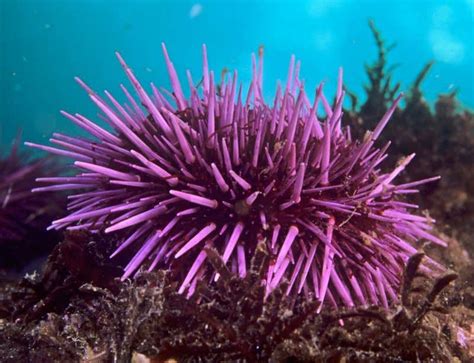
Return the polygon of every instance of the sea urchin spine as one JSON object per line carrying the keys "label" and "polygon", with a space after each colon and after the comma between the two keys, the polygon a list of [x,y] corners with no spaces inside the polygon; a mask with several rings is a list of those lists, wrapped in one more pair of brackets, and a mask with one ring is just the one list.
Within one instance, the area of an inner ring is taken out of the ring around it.
{"label": "sea urchin spine", "polygon": [[[309,99],[299,78],[300,63],[291,58],[287,81],[283,89],[279,86],[272,106],[265,104],[262,87],[263,57],[252,57],[252,81],[243,102],[236,72],[218,85],[213,72],[208,70],[206,49],[203,45],[203,76],[199,87],[195,86],[189,70],[187,74],[191,96],[185,98],[177,73],[163,44],[163,50],[173,92],[161,91],[151,83],[152,94],[148,94],[119,54],[118,58],[138,95],[141,105],[121,86],[129,103],[122,105],[108,92],[102,97],[78,80],[102,113],[101,117],[113,130],[108,131],[82,115],[61,113],[95,137],[91,140],[56,134],[50,141],[65,149],[29,144],[44,150],[73,158],[80,172],[75,176],[39,179],[54,185],[39,188],[35,191],[83,189],[81,193],[70,196],[69,215],[54,222],[51,228],[84,229],[116,234],[121,242],[112,257],[126,249],[134,250],[134,256],[125,268],[123,279],[133,275],[143,263],[151,270],[157,267],[174,267],[183,274],[179,292],[193,294],[198,280],[213,281],[218,278],[206,260],[205,246],[214,246],[233,272],[245,276],[249,259],[259,241],[265,240],[272,257],[265,283],[269,294],[285,277],[289,282],[287,293],[303,293],[325,302],[327,298],[334,306],[376,304],[386,306],[396,299],[404,264],[417,249],[412,245],[422,238],[441,245],[446,243],[429,233],[433,221],[428,217],[413,214],[409,211],[417,207],[400,199],[401,195],[417,192],[415,187],[438,178],[397,185],[392,183],[415,155],[404,158],[390,173],[382,173],[379,168],[389,144],[379,149],[374,144],[400,101],[399,96],[372,133],[368,132],[362,141],[352,140],[349,128],[341,126],[343,97],[342,69],[339,73],[335,106],[331,107],[324,94],[322,85],[317,88],[313,104]],[[425,272],[434,273],[442,267],[427,258],[424,265]],[[320,120],[317,110],[321,102],[326,115],[325,120]]]}

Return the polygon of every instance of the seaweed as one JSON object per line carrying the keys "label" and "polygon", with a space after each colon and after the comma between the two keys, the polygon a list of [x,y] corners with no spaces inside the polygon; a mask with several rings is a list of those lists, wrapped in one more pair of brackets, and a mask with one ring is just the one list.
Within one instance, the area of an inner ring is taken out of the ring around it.
{"label": "seaweed", "polygon": [[116,284],[113,279],[121,274],[121,267],[110,263],[107,256],[113,244],[112,240],[103,238],[99,235],[93,237],[89,234],[84,232],[68,232],[65,236],[65,240],[56,246],[50,255],[41,273],[35,272],[27,275],[16,284],[9,284],[0,291],[0,318],[18,319],[28,323],[39,319],[52,312],[61,313],[82,284],[91,282],[100,287],[106,287],[113,291],[118,291]]}
{"label": "seaweed", "polygon": [[376,361],[396,362],[411,361],[468,361],[468,352],[458,341],[458,324],[448,312],[453,303],[442,295],[457,275],[449,271],[431,283],[418,269],[425,254],[415,254],[408,262],[401,291],[400,304],[387,311],[377,306],[317,312],[318,301],[286,297],[284,285],[267,296],[262,280],[264,268],[270,258],[263,244],[259,244],[257,253],[252,261],[248,275],[242,279],[230,273],[215,251],[207,248],[210,261],[219,272],[220,278],[215,285],[200,285],[194,295],[189,298],[176,292],[176,286],[170,271],[142,272],[133,280],[120,284],[117,291],[87,283],[76,289],[67,306],[62,312],[51,312],[36,320],[16,322],[12,320],[0,322],[0,351],[6,362],[21,361],[37,362],[47,360],[77,361],[88,359],[103,362],[129,362],[137,352],[156,361],[174,360],[181,362],[211,361],[274,362],[345,361],[349,362]]}
{"label": "seaweed", "polygon": [[[390,51],[396,47],[396,42],[386,46],[381,34],[375,26],[373,21],[369,19],[369,25],[376,43],[378,51],[378,59],[371,65],[365,64],[366,73],[369,79],[369,85],[363,86],[367,94],[367,98],[365,102],[358,111],[359,116],[367,123],[374,125],[386,111],[389,105],[395,99],[396,95],[400,88],[401,84],[399,82],[392,85],[393,72],[400,64],[387,65],[387,56]],[[357,106],[357,99],[353,104],[354,108]]]}
{"label": "seaweed", "polygon": [[[409,152],[416,152],[416,157],[404,176],[408,180],[423,179],[433,175],[441,175],[441,181],[423,186],[416,201],[422,209],[429,209],[433,217],[439,220],[440,229],[459,240],[469,252],[474,253],[474,224],[465,221],[474,219],[474,171],[471,160],[474,153],[474,113],[468,109],[460,106],[456,97],[458,90],[439,95],[432,109],[423,96],[422,85],[424,80],[435,65],[434,61],[428,61],[415,78],[407,92],[404,105],[395,111],[390,122],[379,139],[381,146],[391,140],[390,153],[385,165],[391,165]],[[345,122],[350,124],[356,135],[363,136],[366,129],[373,129],[399,91],[400,83],[393,83],[393,70],[400,65],[388,65],[387,55],[394,45],[386,47],[382,36],[371,20],[369,26],[372,31],[378,51],[378,57],[374,63],[365,67],[369,82],[365,88],[367,99],[359,108],[356,98],[353,107],[344,113]]]}

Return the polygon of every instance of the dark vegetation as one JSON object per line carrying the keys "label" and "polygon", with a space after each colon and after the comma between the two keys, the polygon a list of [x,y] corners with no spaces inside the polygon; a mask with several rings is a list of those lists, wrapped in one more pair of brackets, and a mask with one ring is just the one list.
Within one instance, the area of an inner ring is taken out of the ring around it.
{"label": "dark vegetation", "polygon": [[[10,291],[8,301],[16,307],[3,310],[3,319],[0,325],[0,349],[4,362],[80,361],[88,356],[102,362],[129,362],[134,351],[158,361],[173,359],[179,361],[268,361],[287,362],[342,361],[343,357],[349,362],[378,361],[393,362],[416,361],[434,361],[439,362],[468,361],[467,351],[461,347],[457,338],[460,315],[446,314],[453,309],[467,311],[461,316],[473,317],[465,305],[463,293],[457,285],[447,287],[458,275],[449,271],[434,281],[430,281],[417,269],[425,255],[421,252],[414,255],[407,265],[400,293],[400,304],[389,312],[377,307],[332,311],[328,309],[316,315],[317,302],[300,299],[289,299],[285,294],[285,283],[265,300],[265,289],[261,283],[268,258],[263,242],[259,244],[246,279],[240,279],[229,272],[214,250],[207,250],[211,262],[222,276],[217,284],[209,286],[202,284],[190,300],[177,293],[177,287],[169,272],[141,273],[136,280],[123,283],[113,278],[117,272],[109,269],[102,251],[94,250],[98,245],[86,234],[74,234],[59,245],[48,262],[43,278],[38,275],[26,277],[19,286]],[[87,255],[91,249],[98,253],[97,262],[92,269],[99,273],[87,276],[64,271],[65,265],[75,270],[81,263],[81,258],[71,262],[69,252],[71,242],[79,255]],[[108,277],[108,284],[102,284],[104,277]]]}
{"label": "dark vegetation", "polygon": [[[433,62],[429,62],[421,70],[406,93],[403,106],[396,110],[387,126],[379,139],[381,145],[391,140],[387,165],[391,165],[402,157],[414,152],[416,156],[404,174],[405,178],[411,180],[424,179],[438,174],[442,178],[437,182],[423,186],[419,195],[415,197],[421,208],[429,211],[443,231],[458,239],[470,253],[474,253],[474,223],[470,222],[474,220],[474,170],[473,166],[474,144],[474,114],[470,110],[460,107],[456,98],[457,89],[450,93],[439,95],[432,109],[424,99],[421,87],[423,81],[433,66]],[[357,97],[352,94],[352,109],[345,112],[345,123],[350,125],[357,136],[362,137],[366,130],[372,130],[400,91],[400,83],[393,82],[393,73],[398,65],[388,65],[387,55],[395,45],[387,46],[371,21],[370,26],[375,38],[378,50],[378,59],[372,64],[366,66],[369,83],[365,88],[367,95],[366,101],[359,107]]]}

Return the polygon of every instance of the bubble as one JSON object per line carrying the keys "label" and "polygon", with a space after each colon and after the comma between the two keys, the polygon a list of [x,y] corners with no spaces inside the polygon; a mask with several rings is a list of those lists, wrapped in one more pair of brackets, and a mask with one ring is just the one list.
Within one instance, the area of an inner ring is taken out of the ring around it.
{"label": "bubble", "polygon": [[192,19],[198,16],[202,13],[203,8],[201,4],[199,3],[195,3],[191,8],[189,13],[189,17]]}

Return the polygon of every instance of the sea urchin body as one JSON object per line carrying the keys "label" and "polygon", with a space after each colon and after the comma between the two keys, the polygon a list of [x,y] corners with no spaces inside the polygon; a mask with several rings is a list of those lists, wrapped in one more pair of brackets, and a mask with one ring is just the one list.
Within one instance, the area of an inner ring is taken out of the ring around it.
{"label": "sea urchin body", "polygon": [[[213,72],[208,70],[206,50],[203,45],[203,76],[199,87],[194,85],[190,72],[187,73],[190,90],[190,98],[185,98],[177,73],[163,46],[173,92],[161,91],[151,84],[152,93],[148,94],[121,57],[117,55],[140,100],[141,106],[122,85],[128,104],[122,105],[108,92],[102,97],[78,80],[102,113],[102,117],[113,129],[108,131],[80,114],[61,113],[95,137],[91,140],[55,134],[51,141],[62,148],[29,144],[45,150],[73,158],[80,172],[74,177],[41,178],[40,182],[54,183],[35,191],[82,189],[80,193],[70,196],[69,215],[54,222],[51,228],[86,229],[116,234],[122,240],[112,257],[128,248],[136,253],[125,268],[123,279],[132,276],[142,264],[150,268],[177,266],[182,273],[179,292],[193,294],[198,281],[215,281],[218,277],[206,261],[205,245],[214,247],[234,273],[245,276],[248,262],[258,242],[264,240],[272,256],[265,283],[268,294],[285,278],[289,281],[287,294],[302,293],[337,306],[376,304],[386,306],[396,299],[404,264],[417,249],[412,245],[422,238],[442,245],[443,241],[430,234],[432,219],[409,212],[417,207],[400,199],[401,195],[414,192],[416,186],[436,178],[398,185],[392,183],[415,155],[407,156],[390,173],[382,173],[379,168],[388,146],[377,148],[374,144],[395,109],[400,97],[390,108],[374,130],[361,141],[352,140],[349,128],[341,126],[343,92],[341,70],[339,76],[335,105],[331,108],[320,85],[316,90],[314,102],[310,102],[299,76],[300,64],[291,59],[286,85],[278,88],[272,106],[264,101],[262,86],[263,58],[252,58],[253,78],[245,96],[238,85],[236,72],[217,85]],[[433,274],[440,266],[428,258],[423,269]],[[318,115],[319,103],[326,114],[324,121]]]}

